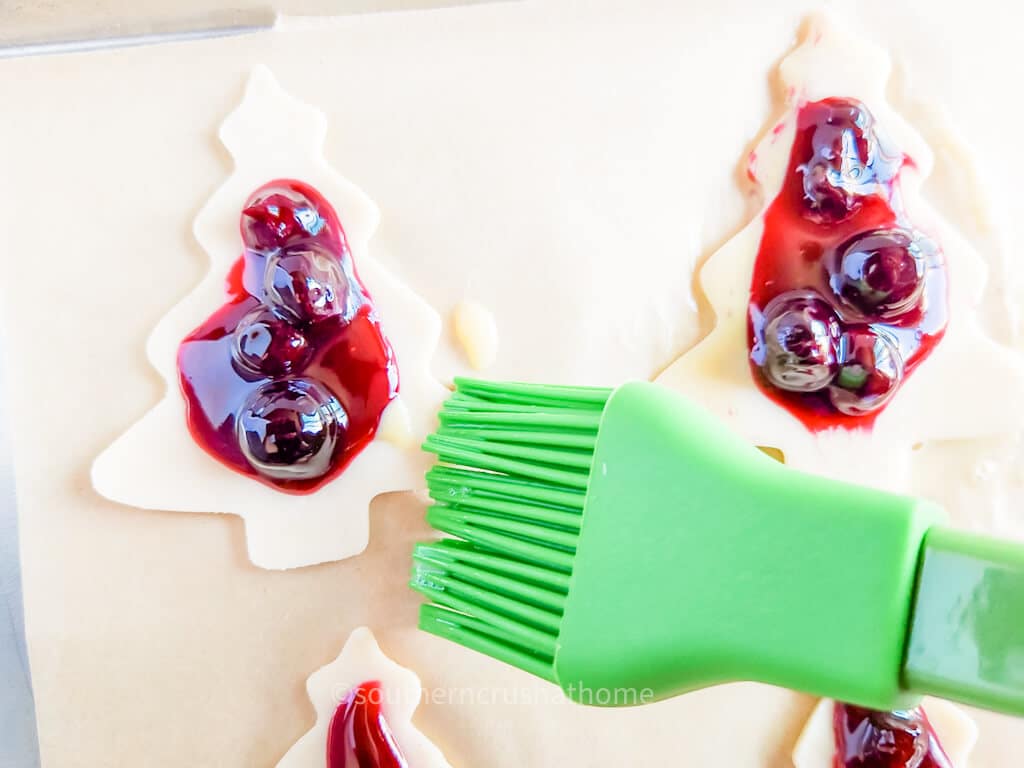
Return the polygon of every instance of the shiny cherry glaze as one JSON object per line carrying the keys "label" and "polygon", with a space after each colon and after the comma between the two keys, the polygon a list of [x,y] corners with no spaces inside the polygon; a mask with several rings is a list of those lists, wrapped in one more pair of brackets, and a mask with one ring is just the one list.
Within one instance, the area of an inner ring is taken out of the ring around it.
{"label": "shiny cherry glaze", "polygon": [[900,207],[898,186],[900,171],[909,161],[888,149],[865,105],[851,99],[832,98],[804,105],[798,112],[796,134],[783,187],[764,214],[764,229],[753,272],[748,320],[750,360],[755,379],[764,392],[812,429],[869,427],[908,375],[926,357],[943,336],[947,320],[947,278],[940,251],[910,224]]}
{"label": "shiny cherry glaze", "polygon": [[398,369],[371,298],[358,277],[344,231],[332,206],[313,187],[295,180],[274,180],[252,193],[240,217],[244,251],[227,276],[225,303],[181,343],[178,353],[179,380],[186,401],[188,426],[195,440],[206,451],[231,468],[288,493],[310,493],[339,474],[373,438],[384,410],[398,392]]}
{"label": "shiny cherry glaze", "polygon": [[326,768],[407,768],[408,763],[397,744],[382,713],[383,692],[379,681],[367,681],[351,690],[336,710],[328,729]]}
{"label": "shiny cherry glaze", "polygon": [[836,748],[833,768],[953,768],[923,710],[919,709],[895,712],[880,712],[837,703],[834,710],[834,733]]}

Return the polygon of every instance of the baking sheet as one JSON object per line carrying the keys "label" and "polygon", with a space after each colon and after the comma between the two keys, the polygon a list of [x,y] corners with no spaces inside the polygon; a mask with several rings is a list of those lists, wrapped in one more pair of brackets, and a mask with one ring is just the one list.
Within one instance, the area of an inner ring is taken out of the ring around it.
{"label": "baking sheet", "polygon": [[[327,111],[329,158],[383,206],[382,227],[370,248],[416,286],[440,268],[449,279],[428,297],[443,313],[467,294],[498,308],[499,319],[517,315],[473,275],[474,259],[502,260],[514,285],[553,252],[586,256],[592,248],[617,249],[636,267],[671,254],[706,253],[744,221],[745,203],[732,176],[746,144],[772,112],[767,73],[788,44],[806,6],[794,0],[761,11],[727,3],[646,2],[569,4],[345,20],[250,37],[0,64],[0,100],[19,116],[0,124],[0,159],[7,181],[0,191],[0,290],[17,378],[12,389],[30,653],[35,673],[44,764],[67,768],[106,766],[271,766],[313,721],[302,685],[309,673],[334,657],[355,625],[372,625],[386,653],[418,672],[431,690],[457,699],[430,699],[416,716],[419,727],[439,742],[455,766],[603,766],[628,760],[642,743],[685,764],[715,765],[727,749],[733,768],[781,767],[813,700],[761,686],[741,685],[709,690],[638,711],[595,711],[562,703],[549,685],[413,630],[418,599],[405,588],[412,542],[428,534],[415,497],[383,497],[372,508],[370,549],[359,559],[271,576],[248,564],[237,519],[142,512],[98,499],[87,481],[91,458],[160,397],[160,382],[144,361],[144,340],[157,320],[200,279],[207,262],[190,235],[191,219],[230,170],[215,129],[237,102],[252,65],[267,62],[288,90]],[[975,144],[995,150],[1006,146],[1003,125],[1024,119],[1024,101],[996,99],[1021,75],[1012,24],[979,26],[952,3],[920,12],[883,2],[863,3],[861,23],[912,63],[918,96],[950,105]],[[649,376],[655,370],[647,350],[609,361],[606,347],[565,343],[565,328],[555,323],[542,344],[504,336],[501,375],[524,371],[549,379]],[[1021,722],[986,715],[975,768],[1005,766],[1024,744]],[[717,217],[698,231],[680,232],[677,197],[650,196],[649,188],[698,183]],[[531,62],[582,36],[592,42],[588,59],[568,56],[547,73]],[[664,350],[681,349],[696,331],[695,307],[680,306]],[[680,63],[701,54],[720,75],[692,94]],[[535,291],[549,298],[579,288],[580,274],[548,274]],[[753,45],[734,52],[727,47],[736,24],[759,32]],[[1024,217],[1023,198],[1006,193],[1010,236]],[[946,205],[971,237],[985,237],[965,207]],[[957,49],[962,41],[984,40],[993,57],[983,62]],[[1007,181],[1022,176],[1024,156],[1009,153]],[[659,292],[657,275],[645,274],[637,288],[645,297]],[[96,271],[107,276],[101,295],[81,290]],[[729,139],[710,152],[699,141],[711,131]],[[453,113],[461,119],[442,128],[423,116]],[[504,125],[517,141],[493,146]],[[693,113],[688,104],[716,104],[712,114]],[[610,295],[594,277],[593,302]],[[924,30],[904,39],[891,29]]]}
{"label": "baking sheet", "polygon": [[203,0],[88,0],[50,0],[46,2],[0,3],[0,46],[35,47],[62,42],[152,37],[214,29],[271,27],[276,14],[325,16],[419,9],[471,4],[480,0],[240,0],[226,4],[210,3]]}

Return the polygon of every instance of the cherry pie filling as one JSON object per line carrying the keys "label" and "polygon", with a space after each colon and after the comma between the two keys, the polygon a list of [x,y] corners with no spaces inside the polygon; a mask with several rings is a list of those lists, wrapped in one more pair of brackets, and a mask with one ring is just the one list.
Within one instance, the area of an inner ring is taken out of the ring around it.
{"label": "cherry pie filling", "polygon": [[397,744],[382,711],[383,691],[378,681],[367,681],[352,689],[338,707],[328,729],[326,768],[407,768],[408,763]]}
{"label": "cherry pie filling", "polygon": [[833,719],[836,748],[833,768],[953,768],[948,757],[943,750],[924,712],[920,708],[904,711],[880,712],[838,703],[835,706]]}
{"label": "cherry pie filling", "polygon": [[783,187],[764,214],[764,229],[753,272],[748,317],[750,364],[759,388],[813,430],[870,426],[914,368],[922,362],[941,339],[947,323],[947,277],[940,249],[909,222],[900,204],[899,178],[909,159],[890,150],[865,105],[848,98],[832,98],[803,105],[797,116],[797,130]]}
{"label": "cherry pie filling", "polygon": [[344,230],[331,204],[311,186],[295,180],[274,180],[253,192],[240,216],[244,252],[227,277],[226,302],[180,344],[177,363],[189,430],[198,444],[207,452],[232,469],[288,493],[310,493],[338,475],[373,438],[385,408],[399,391],[398,369],[391,346],[383,334],[373,301],[357,274]]}

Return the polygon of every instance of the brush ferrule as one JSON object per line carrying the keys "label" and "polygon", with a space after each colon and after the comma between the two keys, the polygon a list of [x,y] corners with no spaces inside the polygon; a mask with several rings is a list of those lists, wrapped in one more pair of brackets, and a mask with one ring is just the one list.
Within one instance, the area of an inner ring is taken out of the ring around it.
{"label": "brush ferrule", "polygon": [[942,528],[931,529],[925,541],[904,670],[904,681],[913,690],[1024,716],[1024,550],[1019,545]]}

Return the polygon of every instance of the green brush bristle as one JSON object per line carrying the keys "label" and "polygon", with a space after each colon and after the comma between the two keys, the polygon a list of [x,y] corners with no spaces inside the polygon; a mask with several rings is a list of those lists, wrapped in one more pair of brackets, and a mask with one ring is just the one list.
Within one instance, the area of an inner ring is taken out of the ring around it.
{"label": "green brush bristle", "polygon": [[420,627],[552,681],[555,647],[569,582],[597,432],[611,389],[502,383],[456,379],[456,390],[441,410],[438,431],[426,439],[424,450],[437,454],[440,463],[427,473],[428,490],[434,502],[426,519],[435,528],[454,537],[415,547],[412,586],[433,602],[421,608]]}

